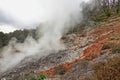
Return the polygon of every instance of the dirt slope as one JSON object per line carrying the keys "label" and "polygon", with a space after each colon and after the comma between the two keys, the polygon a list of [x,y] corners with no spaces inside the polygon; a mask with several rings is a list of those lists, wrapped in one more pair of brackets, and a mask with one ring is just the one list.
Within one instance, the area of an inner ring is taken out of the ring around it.
{"label": "dirt slope", "polygon": [[[103,23],[106,24],[102,27],[99,27],[91,31],[87,32],[83,34],[77,33],[73,33],[65,36],[61,38],[61,43],[63,43],[66,45],[66,49],[62,50],[64,51],[60,51],[57,53],[52,53],[46,57],[41,57],[43,58],[39,59],[32,58],[32,61],[26,63],[22,63],[14,68],[0,75],[0,79],[7,80],[30,80],[32,76],[33,77],[37,77],[40,74],[46,74],[48,78],[45,80],[85,80],[86,76],[91,76],[89,75],[93,72],[92,67],[96,62],[103,60],[105,60],[113,55],[108,56],[107,52],[108,53],[110,53],[111,50],[110,49],[106,50],[102,50],[103,46],[109,44],[113,43],[116,44],[120,44],[120,18],[115,18],[110,20],[108,20]],[[115,54],[114,56],[116,56]],[[24,60],[22,61],[24,62]],[[28,59],[29,61],[29,58]]]}
{"label": "dirt slope", "polygon": [[[114,43],[115,44],[120,44],[120,23],[119,25],[120,18],[115,18],[117,19],[113,19],[113,21],[108,21],[106,22],[107,26],[105,25],[104,27],[100,28],[98,28],[92,31],[85,34],[84,33],[84,37],[81,37],[84,39],[80,40],[77,41],[78,36],[79,37],[80,37],[82,36],[78,34],[74,34],[76,35],[74,38],[76,42],[77,43],[72,43],[75,44],[71,46],[73,47],[77,46],[77,48],[79,47],[84,47],[83,54],[83,55],[71,62],[67,62],[58,66],[45,71],[40,71],[40,73],[46,74],[50,77],[54,77],[56,76],[55,72],[56,74],[56,71],[60,71],[57,69],[61,69],[58,67],[65,68],[69,74],[70,73],[71,73],[73,68],[73,64],[74,65],[78,63],[78,65],[81,61],[82,64],[81,65],[85,65],[82,63],[85,63],[84,59],[88,58],[89,59],[92,61],[95,61],[95,56],[98,56],[103,55],[102,48],[105,45]],[[82,76],[80,79],[80,77],[76,78],[74,75],[74,79],[70,78],[72,79],[68,79],[69,80],[82,80]],[[86,42],[82,44],[86,44],[87,45],[83,46],[81,44],[81,42]],[[110,22],[114,23],[114,25],[110,25],[112,24]],[[106,53],[111,51],[109,50],[107,51],[106,52]],[[77,49],[75,48],[71,48],[75,50]],[[67,79],[63,78],[65,79],[62,80],[67,80]],[[87,39],[84,38],[88,37],[87,38]],[[80,67],[80,65],[78,66]],[[57,75],[58,77],[58,74]]]}

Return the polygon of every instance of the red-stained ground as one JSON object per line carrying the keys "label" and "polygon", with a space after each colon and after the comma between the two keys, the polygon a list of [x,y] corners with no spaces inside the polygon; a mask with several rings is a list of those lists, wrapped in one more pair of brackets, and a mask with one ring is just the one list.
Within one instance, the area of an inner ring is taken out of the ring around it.
{"label": "red-stained ground", "polygon": [[[67,69],[68,72],[71,71],[71,66],[76,63],[80,61],[85,58],[90,57],[94,55],[101,55],[101,51],[103,46],[107,44],[115,43],[116,44],[120,44],[120,39],[114,40],[115,39],[111,40],[110,37],[114,36],[114,34],[117,34],[117,36],[120,36],[120,24],[119,23],[113,26],[105,26],[101,28],[98,28],[93,31],[89,32],[88,36],[93,36],[97,39],[93,42],[91,42],[88,46],[87,44],[88,47],[83,51],[83,55],[77,59],[71,62],[67,62],[61,65],[58,65],[61,66],[62,66]],[[40,73],[47,74],[49,76],[53,76],[53,75],[56,70],[58,66],[57,66],[55,67],[54,67],[48,70],[42,71],[40,71]],[[119,22],[120,20],[118,17],[117,21]]]}

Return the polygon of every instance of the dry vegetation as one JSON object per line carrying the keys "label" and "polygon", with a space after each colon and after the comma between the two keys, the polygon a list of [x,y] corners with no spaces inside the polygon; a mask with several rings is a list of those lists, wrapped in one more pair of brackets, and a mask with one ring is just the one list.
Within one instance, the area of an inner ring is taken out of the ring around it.
{"label": "dry vegetation", "polygon": [[97,80],[120,80],[120,56],[116,57],[114,57],[110,59],[106,62],[100,62],[95,65],[93,69],[94,70],[95,78],[97,77]]}
{"label": "dry vegetation", "polygon": [[117,54],[118,56],[113,57],[107,60],[108,61],[103,61],[99,62],[93,66],[94,74],[91,76],[85,79],[88,80],[120,80],[120,55],[118,55],[120,52],[120,44],[109,44],[104,46],[103,45],[103,50],[107,49],[111,49],[111,53],[113,54]]}
{"label": "dry vegetation", "polygon": [[120,34],[118,33],[114,33],[113,35],[108,38],[111,40],[119,40],[120,38]]}

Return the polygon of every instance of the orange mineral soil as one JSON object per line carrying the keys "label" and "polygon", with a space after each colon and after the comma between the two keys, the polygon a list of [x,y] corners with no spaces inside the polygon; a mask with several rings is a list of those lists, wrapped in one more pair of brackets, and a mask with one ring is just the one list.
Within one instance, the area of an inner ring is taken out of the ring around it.
{"label": "orange mineral soil", "polygon": [[[113,43],[116,44],[120,44],[120,38],[119,40],[120,36],[120,23],[119,25],[120,18],[117,18],[118,23],[111,26],[110,25],[106,25],[103,27],[94,29],[94,30],[89,32],[88,36],[92,36],[95,37],[95,40],[88,45],[84,47],[88,47],[84,49],[86,50],[83,50],[83,55],[81,56],[77,59],[71,62],[67,62],[58,66],[52,68],[48,70],[43,71],[39,71],[41,72],[39,73],[46,74],[49,76],[53,76],[55,71],[56,71],[57,67],[61,66],[65,68],[66,68],[66,69],[68,72],[71,71],[71,66],[76,63],[82,60],[82,59],[90,57],[94,55],[101,55],[101,52],[102,48],[104,45]],[[118,36],[118,39],[112,39],[111,41],[110,37],[115,36],[115,35]],[[110,23],[110,21],[107,21],[107,23]],[[78,43],[75,45],[79,45],[79,41]],[[116,21],[115,19],[114,21]]]}

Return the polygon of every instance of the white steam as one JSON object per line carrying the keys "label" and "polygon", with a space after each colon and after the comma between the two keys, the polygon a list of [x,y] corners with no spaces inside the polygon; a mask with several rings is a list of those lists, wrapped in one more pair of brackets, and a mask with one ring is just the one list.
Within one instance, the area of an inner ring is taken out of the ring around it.
{"label": "white steam", "polygon": [[62,36],[65,33],[72,27],[74,27],[74,25],[79,23],[82,21],[83,17],[82,10],[83,12],[83,6],[88,5],[86,6],[90,5],[90,9],[92,9],[94,4],[93,0],[0,0],[0,12],[2,13],[0,16],[1,19],[0,20],[2,24],[11,24],[15,26],[15,27],[24,28],[34,28],[39,25],[38,31],[38,35],[40,35],[39,39],[37,41],[33,39],[33,38],[29,36],[25,41],[23,44],[18,43],[17,44],[15,39],[12,39],[7,47],[5,47],[2,53],[0,60],[0,72],[3,72],[10,68],[14,67],[16,65],[22,60],[27,57],[34,55],[39,54],[39,57],[45,56],[49,54],[52,51],[57,51],[64,48],[64,45],[61,44],[59,40]]}

